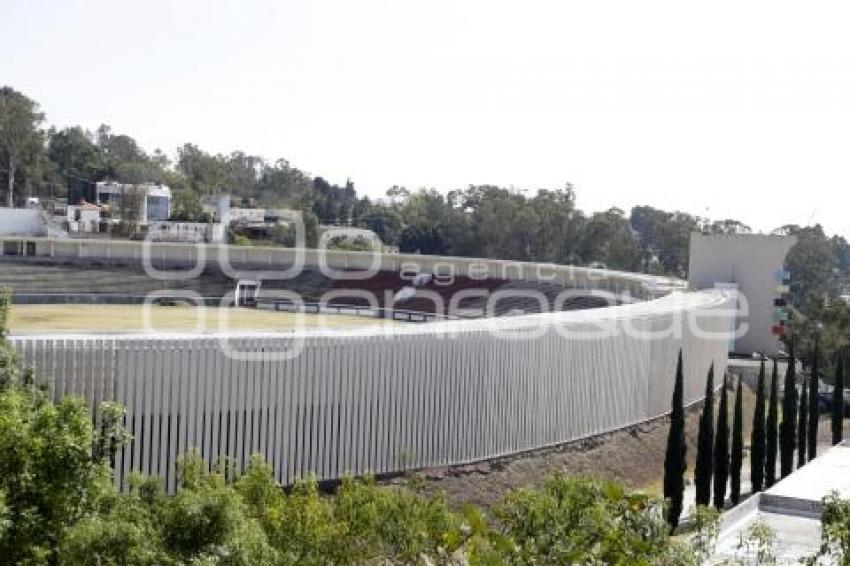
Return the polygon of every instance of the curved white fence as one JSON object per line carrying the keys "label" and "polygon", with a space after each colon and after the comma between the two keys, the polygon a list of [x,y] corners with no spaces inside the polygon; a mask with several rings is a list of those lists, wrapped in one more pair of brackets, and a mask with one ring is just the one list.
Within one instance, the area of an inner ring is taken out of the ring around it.
{"label": "curved white fence", "polygon": [[100,400],[115,400],[127,406],[126,424],[134,439],[116,458],[116,482],[123,483],[132,469],[164,477],[170,490],[175,488],[175,456],[195,447],[209,463],[227,456],[243,467],[251,453],[260,452],[272,463],[277,478],[285,484],[311,473],[324,480],[351,474],[400,472],[407,469],[463,463],[538,448],[608,431],[652,418],[669,410],[677,352],[684,350],[686,403],[700,399],[710,364],[722,373],[725,369],[734,301],[720,292],[674,293],[657,300],[594,310],[380,328],[265,334],[125,336],[17,336],[10,340],[55,397],[69,393],[83,395],[94,409]]}

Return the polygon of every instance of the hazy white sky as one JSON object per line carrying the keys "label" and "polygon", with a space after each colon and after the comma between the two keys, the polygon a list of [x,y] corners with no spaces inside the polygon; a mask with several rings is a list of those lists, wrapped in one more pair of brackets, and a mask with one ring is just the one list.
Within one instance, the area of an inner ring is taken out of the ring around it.
{"label": "hazy white sky", "polygon": [[843,2],[597,2],[395,1],[213,2],[209,0],[124,2],[2,0],[0,7],[0,84],[9,84],[39,101],[52,124],[94,127],[103,122],[138,139],[149,151],[158,147],[169,153],[188,140],[216,153],[239,149],[271,158],[284,157],[296,166],[339,183],[350,175],[359,190],[377,197],[393,184],[444,189],[489,183],[530,189],[576,184],[580,206],[588,211],[645,204],[715,217],[734,217],[766,231],[784,223],[822,222],[829,231],[850,235],[850,4]]}

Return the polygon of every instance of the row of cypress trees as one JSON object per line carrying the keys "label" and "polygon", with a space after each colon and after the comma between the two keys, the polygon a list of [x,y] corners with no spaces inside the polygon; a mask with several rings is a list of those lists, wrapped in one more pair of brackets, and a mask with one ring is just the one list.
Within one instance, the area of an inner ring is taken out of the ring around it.
{"label": "row of cypress trees", "polygon": [[[751,478],[754,493],[770,487],[776,482],[776,459],[778,451],[780,458],[780,479],[793,472],[795,446],[797,457],[797,468],[817,457],[817,441],[820,412],[819,395],[819,345],[816,341],[810,375],[803,377],[799,398],[796,386],[796,359],[792,342],[790,349],[788,368],[784,377],[784,392],[782,403],[782,420],[777,433],[778,399],[778,363],[774,359],[767,416],[765,422],[765,360],[762,359],[758,381],[751,441]],[[831,407],[832,445],[843,441],[844,395],[844,369],[845,365],[843,352],[837,356]]]}
{"label": "row of cypress trees", "polygon": [[[696,503],[700,505],[711,505],[712,481],[714,489],[714,505],[721,510],[726,499],[727,485],[730,489],[730,499],[737,504],[741,494],[741,473],[743,461],[743,416],[741,379],[737,383],[733,413],[731,448],[728,418],[728,378],[724,374],[716,432],[714,422],[714,367],[712,363],[707,376],[704,406],[700,421],[695,471]],[[679,351],[671,412],[671,419],[665,460],[664,497],[670,501],[667,513],[667,520],[672,529],[677,528],[683,508],[683,504],[687,449],[685,435],[685,416],[683,398],[683,371],[682,352]]]}
{"label": "row of cypress trees", "polygon": [[[751,436],[751,448],[750,473],[753,492],[758,492],[772,486],[777,481],[776,466],[777,456],[780,452],[780,468],[782,477],[790,473],[793,463],[794,430],[795,412],[799,409],[796,400],[795,372],[795,361],[792,348],[788,369],[785,374],[784,389],[788,394],[783,396],[782,424],[779,424],[778,384],[779,380],[778,361],[774,358],[769,395],[766,399],[766,360],[762,356],[756,389],[756,399]],[[804,386],[804,394],[800,401],[799,408],[801,415],[808,412],[808,397]],[[798,462],[805,461],[805,448],[802,442],[798,448]],[[795,434],[799,437],[805,437],[805,426],[799,426]],[[802,417],[797,424],[808,423]]]}
{"label": "row of cypress trees", "polygon": [[[780,464],[780,477],[784,478],[793,471],[795,449],[798,467],[816,457],[819,415],[818,376],[819,347],[816,343],[810,379],[804,379],[799,396],[796,385],[796,359],[792,342],[790,349],[788,367],[784,377],[784,390],[780,423],[778,384],[779,378],[778,362],[774,359],[768,394],[766,379],[766,360],[762,356],[756,389],[756,398],[751,437],[750,473],[753,493],[771,487],[777,480],[777,454]],[[713,504],[719,509],[723,508],[728,483],[731,503],[738,504],[741,496],[741,470],[743,462],[743,415],[741,378],[737,381],[733,413],[731,449],[729,444],[728,407],[728,377],[724,374],[716,428],[714,421],[714,368],[712,364],[707,376],[704,407],[700,420],[694,476],[697,505],[709,505],[712,501],[712,479],[714,491]],[[670,501],[667,518],[672,530],[677,527],[683,509],[684,477],[687,468],[686,459],[685,418],[683,392],[683,364],[681,350],[678,358],[665,463],[664,497]],[[844,391],[844,358],[838,355],[832,401],[832,443],[837,444],[843,439]]]}
{"label": "row of cypress trees", "polygon": [[727,486],[731,488],[729,494],[734,505],[740,501],[741,472],[743,459],[742,386],[741,379],[737,381],[733,413],[732,440],[730,453],[730,437],[728,397],[729,383],[729,376],[724,373],[720,396],[716,428],[714,424],[714,368],[712,364],[708,374],[705,399],[699,429],[694,481],[696,490],[696,504],[707,506],[713,503],[718,510],[722,510],[726,500]]}

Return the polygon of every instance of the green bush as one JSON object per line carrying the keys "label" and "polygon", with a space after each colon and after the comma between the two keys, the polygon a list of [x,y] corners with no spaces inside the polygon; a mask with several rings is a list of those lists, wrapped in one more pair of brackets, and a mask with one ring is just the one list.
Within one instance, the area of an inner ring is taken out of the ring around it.
{"label": "green bush", "polygon": [[109,469],[91,456],[94,437],[88,411],[80,399],[68,397],[57,404],[50,403],[39,394],[17,386],[11,386],[0,393],[0,489],[5,495],[9,524],[0,542],[0,553],[13,563],[26,560],[40,560],[53,555],[63,532],[89,513],[98,499],[112,489]]}
{"label": "green bush", "polygon": [[641,493],[628,493],[619,484],[557,474],[548,480],[542,490],[523,489],[511,493],[497,510],[497,516],[502,523],[505,534],[515,541],[516,548],[513,559],[520,563],[583,564],[592,563],[621,564],[650,564],[663,559],[669,547],[668,526],[665,521],[662,501]]}
{"label": "green bush", "polygon": [[107,502],[103,502],[100,510],[81,519],[66,532],[59,551],[60,563],[65,564],[81,565],[92,564],[134,564],[143,565],[166,564],[170,561],[163,551],[163,544],[155,516],[144,502],[134,495],[124,497],[114,496]]}
{"label": "green bush", "polygon": [[819,557],[830,557],[838,564],[846,565],[850,564],[850,500],[841,500],[838,494],[834,492],[824,497],[821,521],[822,525],[822,542],[819,554],[809,560],[810,564],[816,564]]}

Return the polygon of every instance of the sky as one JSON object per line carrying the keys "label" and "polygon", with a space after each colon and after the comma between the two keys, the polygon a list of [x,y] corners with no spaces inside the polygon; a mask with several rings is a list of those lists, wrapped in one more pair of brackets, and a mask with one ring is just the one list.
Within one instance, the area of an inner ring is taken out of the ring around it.
{"label": "sky", "polygon": [[148,0],[144,2],[0,0],[0,80],[39,102],[51,125],[95,128],[103,122],[134,137],[149,151],[159,148],[171,155],[186,141],[212,152],[244,151],[270,159],[285,158],[296,167],[340,184],[350,177],[359,191],[377,198],[393,185],[454,190],[472,184],[494,184],[532,191],[574,184],[581,209],[592,211],[643,204],[715,218],[736,218],[763,232],[788,223],[822,223],[829,233],[850,234],[850,2],[759,2],[511,1],[274,1]]}

